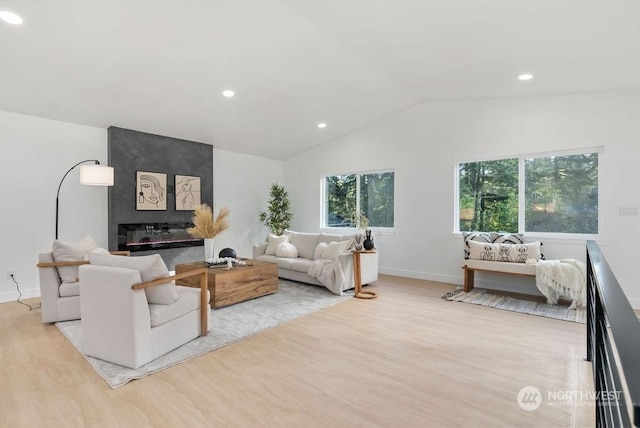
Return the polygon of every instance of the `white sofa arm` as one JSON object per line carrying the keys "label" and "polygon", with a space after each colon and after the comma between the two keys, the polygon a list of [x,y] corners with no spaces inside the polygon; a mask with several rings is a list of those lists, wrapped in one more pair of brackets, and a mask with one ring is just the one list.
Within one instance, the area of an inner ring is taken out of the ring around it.
{"label": "white sofa arm", "polygon": [[254,244],[252,248],[252,258],[255,259],[260,256],[265,254],[265,252],[267,247],[267,243],[264,243],[260,244]]}
{"label": "white sofa arm", "polygon": [[142,282],[138,271],[130,269],[90,265],[82,265],[79,270],[82,287],[81,298],[82,331],[83,337],[83,352],[87,355],[95,355],[118,364],[126,365],[138,359],[145,359],[152,349],[150,331],[150,316],[145,290],[132,290],[130,286]]}
{"label": "white sofa arm", "polygon": [[[40,282],[41,304],[42,323],[46,323],[61,321],[58,312],[59,289],[61,282],[56,267],[38,268]],[[39,263],[54,263],[53,253],[43,253],[39,255]]]}
{"label": "white sofa arm", "polygon": [[[365,285],[374,282],[378,280],[378,252],[361,254],[360,258],[361,270],[361,277],[362,285]],[[353,253],[349,251],[339,255],[338,259],[341,263],[343,268],[347,285],[344,289],[354,288]]]}

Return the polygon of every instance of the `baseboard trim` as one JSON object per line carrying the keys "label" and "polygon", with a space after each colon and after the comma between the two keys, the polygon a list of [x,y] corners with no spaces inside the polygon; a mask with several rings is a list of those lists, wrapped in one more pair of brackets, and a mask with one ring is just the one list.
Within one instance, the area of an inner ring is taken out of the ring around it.
{"label": "baseboard trim", "polygon": [[[10,292],[0,293],[0,303],[13,302],[17,301],[19,295],[17,291],[12,291]],[[40,291],[39,287],[34,289],[21,290],[22,295],[21,300],[33,298],[40,297]]]}
{"label": "baseboard trim", "polygon": [[634,310],[640,310],[640,299],[633,298],[629,298],[631,299],[628,299],[631,305]]}
{"label": "baseboard trim", "polygon": [[458,277],[449,275],[435,274],[424,272],[405,270],[381,267],[379,267],[379,273],[389,275],[417,279],[439,282],[447,283],[457,285],[463,285],[463,280],[462,276]]}

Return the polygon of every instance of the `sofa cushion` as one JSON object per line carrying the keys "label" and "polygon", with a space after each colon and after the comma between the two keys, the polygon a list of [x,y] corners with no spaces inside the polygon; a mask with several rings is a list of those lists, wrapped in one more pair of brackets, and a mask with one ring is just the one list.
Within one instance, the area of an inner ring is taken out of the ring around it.
{"label": "sofa cushion", "polygon": [[267,255],[275,255],[275,251],[277,246],[281,243],[285,243],[289,242],[289,236],[285,235],[277,236],[278,235],[269,234],[267,240],[268,243],[264,253]]}
{"label": "sofa cushion", "polygon": [[470,250],[470,259],[490,261],[520,263],[525,263],[527,259],[541,260],[540,241],[530,243],[522,244],[487,243],[471,241],[469,242]]}
{"label": "sofa cushion", "polygon": [[298,258],[298,251],[296,247],[292,244],[287,242],[284,242],[277,245],[275,251],[275,257],[294,258]]}
{"label": "sofa cushion", "polygon": [[297,258],[299,259],[292,261],[294,262],[290,265],[290,269],[293,271],[299,272],[307,274],[311,265],[313,261],[307,259],[303,259]]}
{"label": "sofa cushion", "polygon": [[277,264],[278,260],[278,258],[274,255],[261,255],[255,258],[258,260]]}
{"label": "sofa cushion", "polygon": [[64,297],[79,296],[79,282],[75,282],[71,283],[67,282],[65,283],[61,283],[58,292],[59,290],[59,295],[60,297]]}
{"label": "sofa cushion", "polygon": [[[200,308],[200,289],[188,287],[176,286],[176,290],[179,297],[177,301],[170,305],[156,304],[149,304],[150,322],[152,328],[161,325],[178,318]],[[207,289],[207,301],[209,301],[210,295]]]}
{"label": "sofa cushion", "polygon": [[332,242],[337,242],[350,240],[354,238],[354,234],[341,235],[337,235],[331,234],[321,233],[319,237],[319,241],[317,242],[323,242],[328,244]]}
{"label": "sofa cushion", "polygon": [[[95,241],[89,236],[87,236],[79,242],[73,243],[57,240],[54,241],[52,249],[53,257],[55,262],[83,261],[88,252],[98,247]],[[78,266],[66,266],[62,267],[57,267],[58,273],[63,283],[73,283],[77,281],[79,275]]]}
{"label": "sofa cushion", "polygon": [[290,235],[290,240],[288,241],[297,248],[298,252],[298,256],[302,258],[313,259],[315,249],[318,243],[319,235],[318,233],[304,233],[289,231]]}
{"label": "sofa cushion", "polygon": [[[136,270],[140,272],[141,281],[145,282],[156,278],[169,276],[169,272],[164,262],[159,254],[132,257],[116,256],[109,254],[102,254],[98,252],[89,252],[89,261],[94,265],[126,268]],[[149,304],[157,304],[170,305],[177,301],[179,297],[174,282],[169,282],[152,287],[145,288],[146,297]]]}
{"label": "sofa cushion", "polygon": [[323,252],[321,258],[331,260],[337,260],[338,256],[342,253],[346,252],[351,245],[351,240],[348,241],[332,242],[328,244],[326,249]]}

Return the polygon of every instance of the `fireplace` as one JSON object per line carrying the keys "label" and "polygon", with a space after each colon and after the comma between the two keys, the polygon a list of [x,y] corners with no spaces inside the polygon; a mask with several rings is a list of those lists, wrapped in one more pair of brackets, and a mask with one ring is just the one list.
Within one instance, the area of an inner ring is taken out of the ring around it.
{"label": "fireplace", "polygon": [[203,246],[203,240],[198,238],[191,237],[187,232],[187,228],[193,227],[193,223],[136,223],[132,224],[118,224],[118,250],[141,251],[198,246]]}

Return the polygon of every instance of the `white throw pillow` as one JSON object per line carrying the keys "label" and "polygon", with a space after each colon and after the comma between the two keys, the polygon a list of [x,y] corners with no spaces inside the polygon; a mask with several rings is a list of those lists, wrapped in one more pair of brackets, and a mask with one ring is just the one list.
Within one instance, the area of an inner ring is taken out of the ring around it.
{"label": "white throw pillow", "polygon": [[321,258],[331,260],[337,260],[338,256],[346,251],[351,245],[351,240],[348,241],[332,242],[327,245],[327,248],[323,252]]}
{"label": "white throw pillow", "polygon": [[[89,261],[93,265],[126,268],[136,270],[140,273],[141,281],[145,282],[156,278],[169,276],[169,272],[166,265],[159,254],[135,257],[119,256],[108,254],[102,254],[98,252],[89,252]],[[144,289],[146,294],[148,303],[168,305],[175,303],[179,298],[176,286],[173,282],[166,283]]]}
{"label": "white throw pillow", "polygon": [[324,242],[320,242],[316,247],[316,248],[314,252],[314,260],[321,259],[323,251],[327,248],[328,244],[329,243]]}
{"label": "white throw pillow", "polygon": [[540,241],[523,244],[514,244],[492,243],[469,241],[470,257],[472,259],[491,261],[525,263],[528,259],[541,260]]}
{"label": "white throw pillow", "polygon": [[285,235],[277,236],[278,235],[269,234],[267,240],[268,244],[265,250],[265,255],[275,255],[275,251],[277,246],[282,243],[289,243],[289,236]]}
{"label": "white throw pillow", "polygon": [[[90,236],[86,236],[84,239],[77,243],[71,243],[58,240],[54,241],[52,249],[53,257],[55,262],[83,261],[88,252],[98,247],[98,245]],[[71,283],[76,282],[79,274],[79,266],[67,266],[63,267],[57,267],[59,275],[63,283]]]}
{"label": "white throw pillow", "polygon": [[298,258],[298,250],[293,244],[284,242],[286,243],[281,243],[276,246],[275,253],[276,257],[291,258]]}

